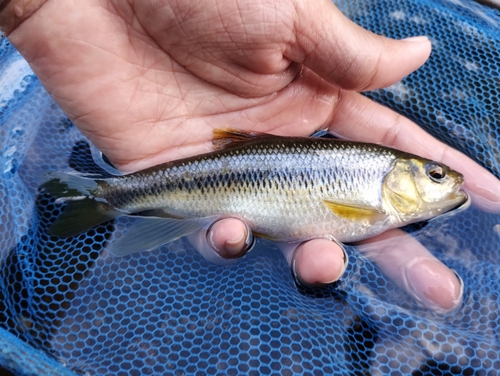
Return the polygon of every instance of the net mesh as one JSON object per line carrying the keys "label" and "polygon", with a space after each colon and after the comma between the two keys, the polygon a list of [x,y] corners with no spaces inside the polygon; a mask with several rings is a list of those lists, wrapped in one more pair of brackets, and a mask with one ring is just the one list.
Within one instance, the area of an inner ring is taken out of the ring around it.
{"label": "net mesh", "polygon": [[[485,213],[473,208],[459,215],[438,220],[414,233],[429,250],[464,279],[464,303],[451,315],[437,315],[415,303],[354,248],[348,248],[350,263],[342,280],[333,285],[315,290],[297,287],[284,258],[269,244],[261,244],[238,264],[214,266],[203,259],[182,239],[154,251],[117,258],[105,252],[105,245],[120,222],[106,223],[75,237],[63,240],[46,235],[47,226],[59,215],[61,207],[37,189],[46,171],[72,169],[83,172],[101,172],[92,159],[87,141],[49,97],[19,54],[4,38],[0,40],[0,342],[0,365],[19,375],[134,375],[235,374],[444,375],[493,375],[499,370],[500,216]],[[420,124],[429,132],[475,159],[499,177],[500,104],[500,11],[473,2],[457,0],[339,1],[338,5],[352,20],[374,32],[397,38],[426,34],[433,41],[433,53],[428,63],[397,85],[368,94],[371,98],[394,109]]]}

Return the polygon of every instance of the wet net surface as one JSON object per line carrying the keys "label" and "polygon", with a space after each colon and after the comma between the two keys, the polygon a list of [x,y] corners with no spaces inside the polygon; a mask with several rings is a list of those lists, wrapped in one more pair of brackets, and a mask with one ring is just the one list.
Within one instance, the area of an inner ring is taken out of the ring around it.
{"label": "wet net surface", "polygon": [[[353,248],[348,248],[350,264],[341,282],[319,290],[298,289],[282,255],[265,243],[234,265],[218,266],[208,263],[182,239],[156,250],[119,258],[107,253],[104,247],[120,223],[107,223],[73,238],[61,240],[45,234],[49,225],[61,211],[52,198],[38,191],[45,172],[70,168],[82,172],[100,172],[91,157],[88,143],[49,97],[22,59],[4,38],[0,47],[0,294],[0,365],[18,374],[49,375],[249,374],[456,375],[494,375],[499,368],[500,216],[487,214],[473,208],[455,217],[441,219],[415,233],[425,246],[464,279],[464,303],[453,315],[436,315],[414,302]],[[398,85],[368,95],[408,116],[436,136],[475,159],[499,177],[500,104],[500,12],[470,1],[342,1],[337,4],[352,20],[378,33],[398,38],[424,34],[430,36],[434,49],[429,63]]]}

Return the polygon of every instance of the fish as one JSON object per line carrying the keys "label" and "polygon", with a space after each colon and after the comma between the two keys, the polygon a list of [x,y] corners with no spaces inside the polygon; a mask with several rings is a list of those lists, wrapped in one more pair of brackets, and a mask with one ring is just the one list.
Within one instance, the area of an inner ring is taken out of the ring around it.
{"label": "fish", "polygon": [[97,225],[122,216],[134,217],[133,223],[125,233],[110,244],[109,250],[117,256],[150,250],[204,228],[217,219],[231,217],[240,219],[249,226],[255,236],[278,242],[295,242],[320,237],[329,237],[340,243],[350,243],[369,238],[388,230],[439,216],[462,206],[468,201],[468,194],[461,189],[464,181],[463,175],[440,163],[381,145],[320,137],[288,137],[230,129],[214,130],[214,150],[205,154],[173,161],[129,174],[98,178],[73,173],[51,172],[41,188],[57,199],[55,203],[64,204],[61,215],[51,224],[48,234],[60,237],[75,236]]}

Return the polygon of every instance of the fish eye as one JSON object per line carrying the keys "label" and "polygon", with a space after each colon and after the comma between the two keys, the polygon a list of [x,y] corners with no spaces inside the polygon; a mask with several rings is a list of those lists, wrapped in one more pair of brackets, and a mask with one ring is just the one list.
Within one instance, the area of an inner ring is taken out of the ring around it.
{"label": "fish eye", "polygon": [[426,173],[429,178],[434,181],[438,183],[441,183],[446,176],[446,172],[444,167],[442,165],[435,163],[428,163],[426,167]]}

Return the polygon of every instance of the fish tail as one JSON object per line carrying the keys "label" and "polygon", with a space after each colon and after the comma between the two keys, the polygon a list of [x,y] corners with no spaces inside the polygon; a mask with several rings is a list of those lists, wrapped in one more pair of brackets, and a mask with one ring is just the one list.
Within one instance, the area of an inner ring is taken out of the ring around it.
{"label": "fish tail", "polygon": [[56,203],[65,203],[62,214],[49,226],[48,234],[63,237],[68,237],[77,235],[95,226],[117,217],[122,214],[112,206],[105,200],[94,195],[99,186],[98,181],[88,177],[58,172],[48,174],[49,180],[44,183],[40,188],[56,198]]}

